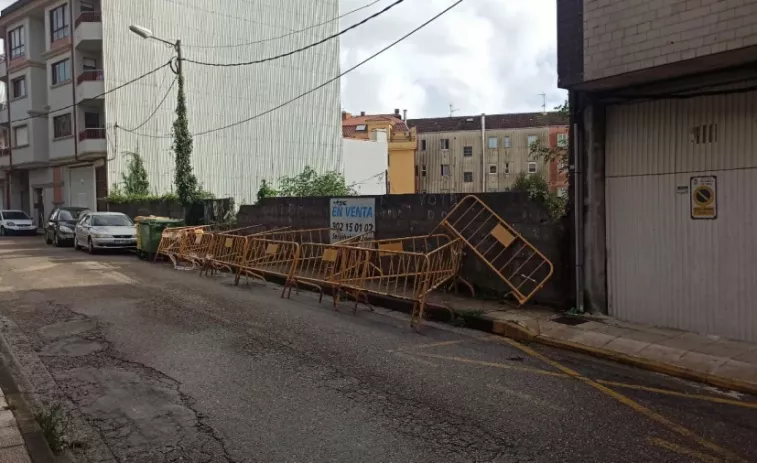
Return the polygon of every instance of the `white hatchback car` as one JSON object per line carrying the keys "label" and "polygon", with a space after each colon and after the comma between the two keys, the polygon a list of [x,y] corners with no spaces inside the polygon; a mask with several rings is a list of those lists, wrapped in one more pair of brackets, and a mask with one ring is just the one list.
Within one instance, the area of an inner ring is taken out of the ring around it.
{"label": "white hatchback car", "polygon": [[34,224],[32,218],[28,216],[25,212],[17,210],[0,210],[0,236],[16,234],[37,235],[37,228]]}
{"label": "white hatchback car", "polygon": [[74,248],[77,250],[84,247],[92,254],[101,249],[135,249],[137,242],[135,225],[129,217],[122,213],[104,212],[89,212],[81,217],[74,230]]}

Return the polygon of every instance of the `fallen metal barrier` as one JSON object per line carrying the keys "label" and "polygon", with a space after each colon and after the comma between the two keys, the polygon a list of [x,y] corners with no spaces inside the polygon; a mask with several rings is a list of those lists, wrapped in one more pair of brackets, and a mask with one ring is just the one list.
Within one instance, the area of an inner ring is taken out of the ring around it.
{"label": "fallen metal barrier", "polygon": [[554,268],[550,260],[522,236],[482,201],[475,196],[470,195],[466,197],[449,212],[439,225],[463,241],[510,289],[511,293],[521,305],[526,303],[541,289],[553,274]]}
{"label": "fallen metal barrier", "polygon": [[161,239],[154,260],[157,260],[159,256],[165,256],[170,258],[173,260],[182,253],[182,245],[185,244],[185,240],[188,233],[209,228],[209,226],[188,226],[186,227],[170,227],[163,230],[161,234]]}

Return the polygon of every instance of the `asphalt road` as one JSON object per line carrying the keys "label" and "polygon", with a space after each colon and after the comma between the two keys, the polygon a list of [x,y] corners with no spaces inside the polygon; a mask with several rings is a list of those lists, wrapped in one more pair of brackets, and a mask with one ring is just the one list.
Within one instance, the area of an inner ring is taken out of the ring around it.
{"label": "asphalt road", "polygon": [[165,265],[142,262],[129,255],[97,255],[47,247],[37,238],[0,239],[0,311],[4,354],[19,384],[37,404],[62,403],[70,420],[66,436],[76,445],[71,454],[81,461],[158,462],[624,462],[757,461],[757,399],[538,345],[525,345],[464,329],[428,323],[419,335],[409,330],[407,315],[362,307],[353,316],[350,304],[336,311],[309,293],[292,294],[291,300],[281,299],[278,286],[253,283],[236,287],[228,277],[203,277]]}

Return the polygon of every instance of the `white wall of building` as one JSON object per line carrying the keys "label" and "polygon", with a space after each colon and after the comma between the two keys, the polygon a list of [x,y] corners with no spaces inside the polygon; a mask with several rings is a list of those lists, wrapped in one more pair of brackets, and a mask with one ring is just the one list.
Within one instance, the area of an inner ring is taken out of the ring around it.
{"label": "white wall of building", "polygon": [[[339,0],[278,0],[274,2],[256,2],[232,0],[181,0],[131,0],[103,2],[103,53],[106,91],[169,61],[174,52],[170,48],[153,40],[144,40],[129,32],[128,25],[135,24],[151,29],[155,36],[169,40],[182,39],[184,58],[217,63],[226,63],[255,60],[287,52],[310,43],[338,30],[338,21],[278,40],[238,46],[286,34],[311,24],[324,22],[339,15]],[[299,174],[307,164],[319,171],[338,170],[342,160],[340,86],[338,81],[281,109],[233,128],[194,138],[193,168],[202,186],[219,196],[234,196],[238,203],[254,201],[261,181],[265,179],[275,184],[279,177]],[[339,74],[339,40],[334,40],[309,50],[274,62],[238,67],[210,67],[184,62],[190,131],[197,133],[253,117],[315,87]],[[114,125],[129,128],[137,127],[153,112],[173,81],[175,75],[167,68],[123,90],[107,95],[105,101],[109,143],[108,179],[112,184],[126,168],[127,158],[121,153],[139,148],[144,158],[153,188],[159,193],[173,190],[174,162],[169,135],[174,117],[176,86],[172,88],[166,101],[151,120],[139,130],[142,136],[119,131],[116,151]],[[221,44],[225,48],[207,48]]]}
{"label": "white wall of building", "polygon": [[361,195],[387,195],[386,184],[386,174],[388,167],[388,146],[387,135],[385,131],[376,131],[372,137],[376,140],[360,140],[347,138],[343,139],[343,154],[344,160],[343,171],[345,182]]}

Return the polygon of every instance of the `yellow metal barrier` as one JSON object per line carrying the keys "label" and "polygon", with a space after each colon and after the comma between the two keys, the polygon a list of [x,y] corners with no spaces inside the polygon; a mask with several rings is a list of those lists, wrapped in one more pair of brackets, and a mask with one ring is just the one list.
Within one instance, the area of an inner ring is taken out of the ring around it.
{"label": "yellow metal barrier", "polygon": [[162,255],[173,259],[182,254],[182,246],[186,244],[186,238],[188,233],[209,228],[206,226],[191,226],[187,227],[170,227],[163,230],[161,234],[161,240],[159,244],[158,249],[155,255],[155,260]]}
{"label": "yellow metal barrier", "polygon": [[293,266],[299,254],[300,244],[296,242],[270,239],[266,233],[258,236],[247,238],[237,271],[235,282],[238,286],[241,276],[251,277],[266,281],[266,277],[277,276],[287,281],[290,277]]}
{"label": "yellow metal barrier", "polygon": [[541,252],[525,239],[511,226],[501,218],[479,198],[472,196],[467,196],[451,210],[439,225],[464,241],[467,246],[509,287],[513,295],[521,305],[529,300],[542,288],[552,275],[554,270],[553,265]]}
{"label": "yellow metal barrier", "polygon": [[259,233],[266,228],[262,225],[254,225],[252,226],[223,231],[203,228],[195,229],[190,232],[183,235],[183,242],[180,248],[180,258],[203,266],[215,239],[217,234],[245,236],[251,234]]}
{"label": "yellow metal barrier", "polygon": [[246,243],[249,237],[243,235],[224,233],[214,233],[209,241],[208,246],[202,259],[202,269],[200,274],[209,274],[216,271],[223,270],[233,273],[239,267],[244,251]]}

